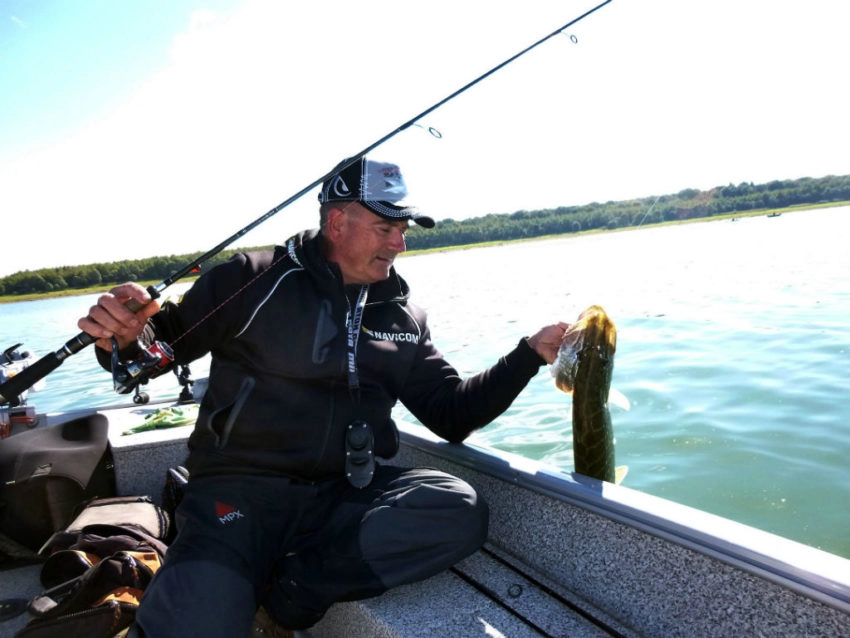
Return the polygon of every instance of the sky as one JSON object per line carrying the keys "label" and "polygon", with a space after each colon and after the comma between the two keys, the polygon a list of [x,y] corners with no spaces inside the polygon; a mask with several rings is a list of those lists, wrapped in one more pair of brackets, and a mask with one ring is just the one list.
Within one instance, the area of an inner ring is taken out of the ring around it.
{"label": "sky", "polygon": [[[348,1],[206,0],[115,2],[111,0],[0,0],[0,276],[25,270],[209,250],[326,174],[340,161],[389,136],[370,156],[401,165],[410,189],[410,200],[438,220],[645,197],[724,185],[850,173],[850,135],[846,61],[850,59],[850,4],[844,0],[614,0],[559,34],[561,27],[599,3],[582,0],[352,2]],[[232,247],[268,245],[318,223],[314,189],[235,242]],[[400,126],[550,33],[554,36],[400,132]]]}

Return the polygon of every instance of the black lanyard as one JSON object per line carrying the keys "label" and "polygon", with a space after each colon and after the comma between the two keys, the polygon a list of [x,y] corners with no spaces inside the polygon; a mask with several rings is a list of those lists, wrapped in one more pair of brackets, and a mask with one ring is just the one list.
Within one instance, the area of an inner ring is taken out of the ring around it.
{"label": "black lanyard", "polygon": [[[372,426],[366,422],[358,419],[347,426],[345,442],[346,450],[345,473],[349,482],[359,490],[370,484],[375,471],[374,438]],[[362,285],[353,311],[347,294],[346,298],[349,309],[346,319],[347,335],[347,350],[349,391],[355,406],[360,404],[360,387],[357,366],[357,349],[364,311],[366,304],[369,286]]]}
{"label": "black lanyard", "polygon": [[355,307],[352,313],[349,301],[349,311],[346,318],[347,330],[347,348],[348,370],[349,389],[357,404],[360,397],[359,390],[360,386],[356,360],[357,354],[357,348],[362,320],[367,298],[369,286],[364,284],[360,289]]}

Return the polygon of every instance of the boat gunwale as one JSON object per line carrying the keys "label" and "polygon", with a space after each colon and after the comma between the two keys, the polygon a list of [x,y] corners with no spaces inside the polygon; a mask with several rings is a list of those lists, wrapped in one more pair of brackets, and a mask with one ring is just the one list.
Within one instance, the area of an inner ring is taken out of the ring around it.
{"label": "boat gunwale", "polygon": [[567,474],[524,457],[467,442],[461,445],[444,442],[420,426],[399,422],[402,443],[414,449],[443,458],[475,471],[586,510],[713,558],[844,612],[850,614],[850,560],[798,542],[713,514],[628,488],[575,474]]}

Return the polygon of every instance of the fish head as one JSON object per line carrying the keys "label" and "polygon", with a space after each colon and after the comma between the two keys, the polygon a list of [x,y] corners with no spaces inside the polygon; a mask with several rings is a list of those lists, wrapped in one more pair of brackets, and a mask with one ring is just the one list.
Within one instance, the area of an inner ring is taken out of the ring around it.
{"label": "fish head", "polygon": [[556,387],[565,392],[572,393],[579,364],[584,354],[592,350],[598,356],[612,360],[616,349],[616,327],[603,308],[597,305],[592,305],[581,312],[576,322],[567,329],[563,337],[556,359],[549,369],[555,380]]}

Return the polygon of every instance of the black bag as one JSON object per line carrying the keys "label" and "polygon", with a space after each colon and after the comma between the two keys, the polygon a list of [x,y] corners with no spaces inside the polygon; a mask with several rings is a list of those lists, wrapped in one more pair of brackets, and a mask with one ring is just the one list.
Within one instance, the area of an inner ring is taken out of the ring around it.
{"label": "black bag", "polygon": [[[59,550],[72,549],[80,549],[76,545],[84,540],[87,534],[103,537],[129,536],[148,545],[164,556],[171,533],[172,524],[169,514],[162,508],[154,503],[150,496],[116,496],[90,501],[65,529],[55,532],[42,546],[39,553],[44,556],[51,556]],[[101,551],[94,551],[99,555],[106,555]],[[48,568],[48,564],[44,564],[43,573]]]}
{"label": "black bag", "polygon": [[167,548],[163,540],[169,535],[170,523],[168,515],[147,496],[99,498],[87,504],[66,529],[55,532],[40,550],[47,558],[39,574],[45,591],[30,602],[28,607],[32,617],[29,623],[17,634],[15,638],[111,638],[133,624],[142,594],[161,564]]}
{"label": "black bag", "polygon": [[41,619],[36,622],[32,622],[15,634],[15,638],[112,638],[119,635],[134,623],[137,605],[117,600],[109,600],[96,607],[65,616]]}
{"label": "black bag", "polygon": [[0,535],[32,551],[37,551],[50,536],[67,525],[80,505],[96,497],[108,497],[116,493],[112,452],[108,440],[108,421],[104,415],[94,414],[53,426],[25,431],[0,441]]}
{"label": "black bag", "polygon": [[48,638],[59,636],[66,638],[111,638],[133,623],[143,593],[161,564],[160,554],[152,550],[146,551],[119,551],[97,561],[79,576],[48,589],[30,602],[29,608],[34,617],[25,627],[16,634],[16,638]]}

